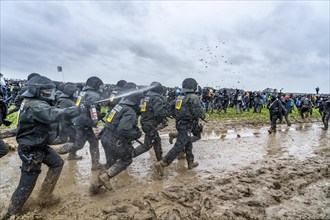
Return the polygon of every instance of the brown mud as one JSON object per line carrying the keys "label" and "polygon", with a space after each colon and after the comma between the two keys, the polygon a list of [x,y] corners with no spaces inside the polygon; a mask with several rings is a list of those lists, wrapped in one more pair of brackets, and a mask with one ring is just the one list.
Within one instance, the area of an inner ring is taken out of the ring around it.
{"label": "brown mud", "polygon": [[[89,219],[274,219],[330,219],[330,132],[321,129],[322,125],[319,121],[300,123],[294,123],[290,128],[283,124],[279,125],[276,134],[267,134],[268,127],[260,123],[230,122],[219,123],[215,118],[205,125],[202,140],[195,142],[193,151],[196,160],[200,165],[193,170],[187,170],[187,164],[185,160],[175,160],[170,166],[166,168],[164,177],[160,178],[154,168],[155,158],[153,150],[137,157],[129,168],[111,180],[113,191],[104,190],[98,195],[90,195],[88,189],[97,172],[90,172],[91,164],[88,145],[77,154],[84,156],[81,161],[66,161],[60,178],[55,190],[56,194],[61,197],[61,203],[50,207],[44,208],[37,205],[37,195],[47,169],[44,165],[36,187],[20,214],[12,217],[12,219]],[[0,212],[8,203],[10,198],[18,183],[20,174],[20,160],[16,152],[12,152],[0,160],[1,171],[0,186]],[[168,142],[168,132],[174,131],[173,124],[161,131],[163,150],[166,154],[172,146]],[[13,138],[8,138],[4,141],[13,146],[17,145]],[[101,163],[106,160],[101,146]]]}

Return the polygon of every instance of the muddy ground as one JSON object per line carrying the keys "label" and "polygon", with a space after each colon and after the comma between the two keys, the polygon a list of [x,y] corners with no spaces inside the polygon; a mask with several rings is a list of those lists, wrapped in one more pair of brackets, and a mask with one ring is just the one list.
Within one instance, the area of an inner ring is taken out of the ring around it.
{"label": "muddy ground", "polygon": [[[267,134],[268,125],[253,122],[249,123],[243,122],[219,121],[214,119],[205,125],[202,139],[194,144],[194,151],[195,159],[200,165],[193,170],[189,171],[185,160],[175,160],[173,164],[165,169],[165,176],[160,178],[155,170],[154,165],[156,159],[152,150],[135,159],[131,166],[112,180],[113,191],[104,190],[101,194],[92,196],[88,191],[91,182],[98,172],[90,172],[91,164],[88,146],[77,153],[85,157],[80,161],[66,161],[55,192],[63,201],[59,204],[45,209],[38,206],[36,196],[48,167],[44,166],[37,185],[21,214],[11,218],[28,220],[37,219],[138,219],[330,219],[330,132],[321,129],[322,125],[319,121],[296,122],[290,128],[283,124],[278,126],[276,134]],[[20,172],[20,161],[16,152],[12,152],[0,160],[1,171],[0,188],[0,212],[8,202],[18,183]],[[170,126],[161,131],[162,142],[164,153],[168,152],[172,145],[168,144],[168,132],[173,131],[174,127]],[[14,138],[8,138],[4,141],[15,147]],[[101,159],[104,163],[104,154],[101,146]]]}

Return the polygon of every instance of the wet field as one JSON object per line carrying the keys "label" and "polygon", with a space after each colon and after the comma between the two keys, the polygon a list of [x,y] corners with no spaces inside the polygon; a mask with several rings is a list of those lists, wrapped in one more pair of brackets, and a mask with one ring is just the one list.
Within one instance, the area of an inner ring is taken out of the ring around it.
{"label": "wet field", "polygon": [[[91,196],[88,191],[91,181],[96,177],[97,172],[90,172],[91,164],[89,150],[87,145],[78,154],[84,157],[79,161],[66,161],[60,178],[55,191],[62,199],[62,203],[45,209],[38,206],[36,202],[36,196],[46,171],[48,167],[44,166],[37,185],[32,195],[19,218],[26,219],[170,219],[247,219],[318,218],[323,219],[330,218],[330,189],[329,172],[330,138],[329,131],[321,130],[321,123],[299,123],[291,126],[279,125],[276,133],[269,134],[266,127],[245,128],[244,125],[234,130],[217,129],[205,127],[201,140],[194,143],[193,151],[199,166],[193,170],[188,171],[185,159],[175,160],[170,166],[166,168],[164,177],[160,178],[154,167],[156,160],[153,150],[135,158],[132,164],[128,169],[112,179],[113,191],[103,191],[98,195]],[[0,208],[7,204],[18,183],[20,172],[20,160],[16,152],[12,152],[0,160],[1,171],[0,186]],[[161,132],[162,143],[164,154],[173,146],[168,143],[168,132]],[[101,162],[105,161],[101,145]],[[4,140],[14,143],[14,138]]]}

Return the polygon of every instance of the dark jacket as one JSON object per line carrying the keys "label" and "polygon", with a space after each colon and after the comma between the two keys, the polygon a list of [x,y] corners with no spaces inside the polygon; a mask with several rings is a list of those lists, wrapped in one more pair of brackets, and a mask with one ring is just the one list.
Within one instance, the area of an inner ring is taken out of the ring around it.
{"label": "dark jacket", "polygon": [[133,106],[136,105],[127,99],[123,99],[111,110],[106,119],[106,125],[105,123],[106,128],[110,130],[112,134],[115,138],[129,142],[139,138],[141,136],[141,132],[139,128],[138,127],[138,120],[136,112],[135,113]]}
{"label": "dark jacket", "polygon": [[268,107],[270,114],[277,114],[282,113],[282,106],[283,106],[280,100],[278,99],[273,100],[275,101],[269,102]]}
{"label": "dark jacket", "polygon": [[195,93],[189,92],[184,92],[184,89],[183,92],[180,96],[177,97],[175,105],[175,117],[177,121],[183,120],[186,121],[191,121],[195,120],[199,118],[205,118],[205,113],[201,104],[201,102],[199,98]]}
{"label": "dark jacket", "polygon": [[152,91],[148,91],[145,98],[143,100],[141,104],[141,123],[149,123],[147,122],[156,123],[156,126],[157,125],[163,121],[168,116],[168,105],[167,101],[165,101],[160,94]]}
{"label": "dark jacket", "polygon": [[41,147],[51,143],[57,135],[57,131],[52,130],[52,124],[58,121],[62,115],[66,115],[72,117],[79,115],[79,110],[77,107],[73,107],[64,109],[60,109],[55,107],[50,106],[46,101],[35,99],[26,98],[23,101],[22,105],[20,109],[16,140],[18,144],[23,145],[33,146],[37,146]]}
{"label": "dark jacket", "polygon": [[[57,101],[56,105],[54,105],[58,108],[61,108],[62,109],[70,107],[75,106],[75,102],[73,101],[73,97],[70,97],[64,94],[61,94],[61,95]],[[75,118],[64,116],[62,116],[61,121],[65,121],[70,123],[71,125],[71,121]]]}
{"label": "dark jacket", "polygon": [[101,119],[101,109],[100,105],[96,104],[94,105],[95,101],[99,101],[101,99],[100,94],[91,87],[87,86],[85,87],[84,87],[79,97],[78,98],[76,105],[79,106],[83,105],[87,109],[86,110],[82,112],[79,116],[74,119],[73,118],[73,123],[79,126],[84,127],[96,127],[98,122],[94,122],[91,115],[90,110],[93,106],[93,104],[95,107],[97,112],[98,118],[99,119]]}

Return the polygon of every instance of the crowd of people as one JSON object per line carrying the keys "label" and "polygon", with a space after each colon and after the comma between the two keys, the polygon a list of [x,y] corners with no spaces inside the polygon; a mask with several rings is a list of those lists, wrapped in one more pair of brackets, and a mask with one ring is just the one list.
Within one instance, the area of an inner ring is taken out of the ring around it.
{"label": "crowd of people", "polygon": [[[88,141],[91,158],[91,171],[98,171],[98,178],[90,185],[90,193],[97,194],[103,186],[108,190],[112,190],[111,179],[123,171],[132,163],[133,159],[153,148],[156,158],[155,167],[160,176],[164,175],[165,168],[169,166],[176,158],[185,155],[188,170],[193,169],[199,165],[194,159],[193,150],[193,143],[201,138],[203,128],[198,121],[205,120],[206,112],[226,113],[228,107],[236,107],[236,114],[253,109],[253,113],[260,113],[264,107],[269,109],[271,125],[269,132],[276,132],[276,121],[286,119],[287,125],[291,124],[288,119],[288,115],[295,107],[299,109],[302,119],[307,114],[311,114],[314,108],[319,108],[324,125],[324,129],[328,129],[328,123],[330,116],[330,101],[329,96],[296,96],[292,94],[251,92],[245,92],[241,90],[228,91],[224,89],[216,91],[211,88],[201,88],[195,79],[191,78],[184,79],[181,88],[166,88],[159,82],[153,82],[147,86],[138,86],[133,82],[122,80],[118,81],[116,85],[105,85],[101,79],[95,76],[89,77],[84,84],[80,83],[55,83],[50,79],[37,73],[31,73],[25,81],[7,81],[1,80],[1,123],[8,126],[11,122],[6,119],[7,115],[19,111],[16,133],[16,140],[18,144],[18,154],[22,162],[20,180],[7,208],[1,213],[1,219],[6,219],[19,212],[33,190],[41,170],[41,165],[45,164],[49,168],[39,193],[39,201],[41,205],[51,205],[59,202],[59,198],[54,195],[53,191],[62,171],[64,161],[60,155],[67,155],[66,160],[79,160],[83,159],[78,153]],[[170,151],[165,155],[162,149],[160,136],[158,131],[166,126],[169,118],[174,118],[177,132],[171,135],[171,141],[176,137],[176,142]],[[99,140],[101,141],[106,160],[105,164],[100,164]],[[9,153],[7,148],[1,139],[0,144],[1,157]],[[96,134],[93,129],[97,127],[101,119],[105,125],[100,132]],[[138,140],[144,132],[144,142]],[[139,146],[133,148],[133,142],[138,142]],[[102,113],[102,107],[108,110]],[[56,148],[49,146],[56,144]]]}

